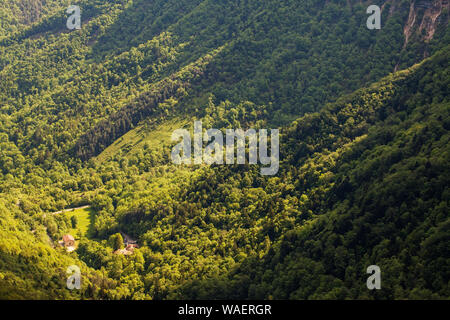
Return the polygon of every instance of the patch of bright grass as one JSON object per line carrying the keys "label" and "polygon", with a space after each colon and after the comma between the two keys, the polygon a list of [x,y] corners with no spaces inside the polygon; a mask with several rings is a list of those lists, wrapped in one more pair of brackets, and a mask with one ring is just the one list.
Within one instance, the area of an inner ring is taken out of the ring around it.
{"label": "patch of bright grass", "polygon": [[85,208],[83,209],[76,209],[72,211],[69,211],[65,213],[70,219],[72,216],[76,216],[78,221],[76,229],[70,228],[70,232],[75,238],[79,238],[84,236],[90,238],[90,232],[91,226],[94,222],[94,211],[90,208]]}
{"label": "patch of bright grass", "polygon": [[104,150],[101,154],[96,157],[96,161],[101,163],[107,160],[116,154],[121,150],[126,154],[130,155],[132,154],[141,148],[147,143],[150,148],[155,148],[160,147],[164,144],[170,142],[173,131],[177,129],[182,128],[188,124],[189,120],[171,119],[150,129],[145,127],[145,125],[140,125],[129,131]]}

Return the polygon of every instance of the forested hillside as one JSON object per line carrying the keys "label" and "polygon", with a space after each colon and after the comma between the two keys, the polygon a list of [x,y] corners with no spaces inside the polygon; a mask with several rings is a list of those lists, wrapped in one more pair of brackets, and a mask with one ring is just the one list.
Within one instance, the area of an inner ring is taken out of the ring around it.
{"label": "forested hillside", "polygon": [[0,2],[0,39],[3,37],[7,37],[12,34],[19,31],[21,29],[36,23],[42,19],[63,10],[68,7],[70,1],[46,0],[9,0]]}
{"label": "forested hillside", "polygon": [[[319,113],[304,116],[285,132],[284,166],[280,181],[282,185],[269,195],[273,197],[267,206],[272,209],[264,219],[268,234],[277,239],[263,259],[252,256],[225,277],[187,285],[185,295],[195,298],[249,298],[253,299],[368,298],[364,271],[367,266],[375,263],[385,270],[385,288],[373,297],[384,299],[417,299],[444,298],[449,296],[450,235],[449,230],[449,139],[450,117],[448,65],[449,48],[420,65],[384,79],[379,83],[339,100]],[[296,213],[297,207],[284,199],[301,199],[301,211]],[[291,223],[286,229],[280,222]],[[219,195],[212,193],[212,200]]]}
{"label": "forested hillside", "polygon": [[[176,299],[180,298],[291,299],[407,299],[450,298],[449,145],[449,54],[450,50],[449,5],[445,0],[332,1],[302,0],[220,0],[80,0],[82,29],[69,31],[66,26],[68,1],[34,1],[6,0],[0,4],[0,299]],[[280,128],[280,170],[274,177],[261,177],[258,165],[177,166],[170,161],[170,135],[177,125],[191,128],[194,119],[202,120],[204,128]],[[383,271],[383,290],[367,291],[365,268],[376,263]],[[382,7],[382,29],[370,31],[366,26],[367,6],[374,3]],[[67,269],[71,264],[81,267],[83,278],[81,290],[66,289]],[[83,225],[61,209],[90,206]],[[69,253],[57,243],[66,233],[75,232],[76,250]],[[121,254],[124,234],[140,244],[130,255]]]}

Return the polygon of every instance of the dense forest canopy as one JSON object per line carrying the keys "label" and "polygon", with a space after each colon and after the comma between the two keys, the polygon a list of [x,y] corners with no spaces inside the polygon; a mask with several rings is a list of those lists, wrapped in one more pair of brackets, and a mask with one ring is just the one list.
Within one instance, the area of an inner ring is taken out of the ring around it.
{"label": "dense forest canopy", "polygon": [[[40,0],[3,0],[0,7],[0,299],[400,299],[441,299],[450,297],[449,142],[450,37],[448,0],[379,0],[375,1],[259,0],[80,0],[82,29],[69,30],[66,25],[68,1]],[[259,165],[176,166],[170,160],[172,130],[192,127],[194,120],[201,120],[205,128],[280,129],[280,170],[276,176],[261,177]],[[383,272],[383,289],[371,291],[366,288],[366,267],[377,264]],[[381,6],[381,30],[368,30],[366,23],[369,4]],[[83,279],[80,290],[66,289],[67,267],[79,266]],[[75,236],[76,250],[69,252],[58,243],[67,233]]]}

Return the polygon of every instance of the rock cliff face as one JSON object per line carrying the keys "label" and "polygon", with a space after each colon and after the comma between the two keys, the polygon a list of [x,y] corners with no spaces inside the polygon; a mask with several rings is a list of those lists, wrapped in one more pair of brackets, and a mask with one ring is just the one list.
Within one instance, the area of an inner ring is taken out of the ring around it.
{"label": "rock cliff face", "polygon": [[[388,17],[390,17],[396,13],[403,13],[409,10],[409,14],[405,16],[404,33],[405,39],[404,46],[405,48],[410,41],[416,34],[419,40],[427,42],[432,39],[436,31],[440,27],[445,27],[449,23],[450,0],[410,0],[409,3],[399,0],[385,0],[380,6],[383,13],[387,10],[389,10]],[[368,1],[356,0],[352,2],[347,1],[348,6],[356,3],[368,5],[375,3],[377,1]]]}
{"label": "rock cliff face", "polygon": [[404,46],[406,46],[413,34],[417,32],[419,36],[423,38],[423,40],[428,41],[432,39],[436,31],[438,25],[441,23],[447,24],[448,22],[449,0],[417,0],[411,2],[409,12],[408,20],[404,28],[405,42]]}

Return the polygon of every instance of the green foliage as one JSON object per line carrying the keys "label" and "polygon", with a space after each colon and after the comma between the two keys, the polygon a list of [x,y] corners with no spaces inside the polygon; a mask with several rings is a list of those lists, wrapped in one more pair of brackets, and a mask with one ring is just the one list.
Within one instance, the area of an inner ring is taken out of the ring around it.
{"label": "green foliage", "polygon": [[[428,42],[415,29],[406,43],[404,33],[411,1],[376,1],[384,6],[382,30],[372,32],[365,27],[365,1],[319,1],[107,0],[81,0],[83,29],[69,32],[65,27],[67,1],[10,0],[0,3],[0,299],[156,299],[179,298],[324,299],[424,299],[450,297],[449,206],[449,44],[448,11],[443,12],[434,37]],[[277,177],[261,177],[258,166],[174,166],[170,160],[170,133],[176,128],[189,127],[194,119],[202,119],[205,128],[281,128],[281,165]],[[383,290],[370,293],[365,286],[365,267],[377,263],[383,271]],[[77,264],[83,271],[82,291],[66,290],[66,268]],[[68,254],[57,242],[68,232],[77,237],[77,251]],[[113,253],[124,246],[123,233],[137,240],[139,246],[129,256]],[[63,209],[87,206],[91,208],[57,213]],[[418,8],[417,22],[425,12]]]}
{"label": "green foliage", "polygon": [[109,237],[109,242],[115,252],[115,250],[123,249],[124,245],[124,243],[122,235],[119,233],[117,233]]}
{"label": "green foliage", "polygon": [[[292,185],[287,194],[298,199],[303,198],[307,201],[295,218],[308,217],[308,223],[296,222],[294,226],[282,227],[268,253],[261,259],[250,257],[227,275],[190,283],[172,297],[206,298],[295,299],[423,299],[449,298],[448,284],[450,279],[449,260],[448,216],[449,204],[449,139],[450,103],[447,95],[450,80],[448,73],[449,50],[447,49],[421,65],[389,77],[374,85],[342,99],[318,113],[300,118],[285,134],[284,164],[282,173],[283,184]],[[382,290],[370,293],[365,286],[365,269],[372,264],[380,266],[383,275]],[[286,206],[273,214],[269,236],[274,233],[275,222],[292,209]],[[277,208],[272,200],[264,207]]]}
{"label": "green foliage", "polygon": [[78,224],[78,220],[76,216],[72,216],[71,219],[71,224],[72,228],[76,228]]}

